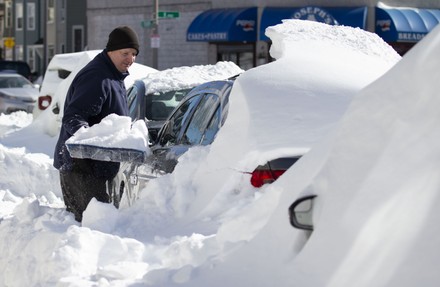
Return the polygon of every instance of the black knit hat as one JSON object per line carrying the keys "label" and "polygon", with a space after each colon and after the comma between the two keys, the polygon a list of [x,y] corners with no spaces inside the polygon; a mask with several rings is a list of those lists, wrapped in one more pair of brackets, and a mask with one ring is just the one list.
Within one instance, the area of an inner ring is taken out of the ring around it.
{"label": "black knit hat", "polygon": [[135,31],[130,28],[131,27],[125,26],[121,26],[116,28],[109,34],[109,38],[106,47],[107,51],[112,51],[127,48],[131,48],[136,49],[138,55],[139,51],[139,44],[138,37]]}

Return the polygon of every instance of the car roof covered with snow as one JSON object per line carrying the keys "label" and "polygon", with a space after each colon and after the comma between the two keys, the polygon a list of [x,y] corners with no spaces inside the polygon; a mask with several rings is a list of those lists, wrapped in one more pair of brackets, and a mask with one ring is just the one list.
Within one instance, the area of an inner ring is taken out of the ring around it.
{"label": "car roof covered with snow", "polygon": [[221,61],[214,64],[187,66],[176,67],[149,74],[141,80],[145,83],[146,89],[146,94],[149,94],[157,92],[165,92],[175,90],[179,90],[191,88],[209,81],[224,80],[234,76],[243,72],[241,68],[234,63],[229,61]]}

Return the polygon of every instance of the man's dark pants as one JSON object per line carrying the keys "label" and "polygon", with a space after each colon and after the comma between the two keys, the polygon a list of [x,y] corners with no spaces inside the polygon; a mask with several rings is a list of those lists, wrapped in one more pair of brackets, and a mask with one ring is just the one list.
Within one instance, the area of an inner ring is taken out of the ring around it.
{"label": "man's dark pants", "polygon": [[106,185],[107,179],[96,177],[94,175],[90,160],[78,159],[74,159],[73,163],[73,167],[71,171],[60,171],[60,180],[63,197],[66,206],[66,210],[73,213],[76,221],[81,222],[82,220],[82,215],[90,201],[94,198],[101,202],[109,203],[110,199],[106,189]]}

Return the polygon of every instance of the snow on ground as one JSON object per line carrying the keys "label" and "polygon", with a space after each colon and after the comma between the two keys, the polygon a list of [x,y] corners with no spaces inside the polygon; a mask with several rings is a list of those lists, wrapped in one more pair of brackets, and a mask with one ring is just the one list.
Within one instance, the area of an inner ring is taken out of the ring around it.
{"label": "snow on ground", "polygon": [[[247,100],[238,96],[259,69],[270,72],[277,62],[288,61],[282,56],[294,45],[283,39],[275,62],[246,72],[237,80],[228,120],[211,147],[197,147],[185,154],[174,173],[151,181],[139,200],[129,208],[117,210],[110,205],[92,201],[86,211],[82,227],[64,209],[56,171],[51,166],[51,147],[43,146],[51,142],[43,132],[37,136],[38,129],[21,113],[0,117],[0,162],[0,270],[0,286],[297,286],[380,286],[411,287],[416,285],[439,286],[440,280],[438,273],[440,233],[436,223],[439,182],[437,172],[440,153],[436,125],[439,119],[437,108],[438,95],[440,28],[438,27],[384,75],[357,94],[339,124],[276,182],[258,191],[248,188],[237,194],[223,193],[211,199],[212,191],[219,187],[216,182],[203,182],[202,177],[213,179],[212,173],[223,174],[214,168],[203,175],[199,165],[209,166],[211,160],[226,153],[232,147],[224,142],[229,136],[238,135],[250,142],[255,139],[255,147],[265,157],[268,151],[261,144],[264,137],[254,125],[251,132],[240,135],[235,123],[248,124],[248,111],[238,104]],[[292,228],[289,224],[287,210],[290,204],[302,194],[317,194],[314,217],[315,229],[312,234]],[[289,25],[311,32],[318,24],[291,20],[267,32],[272,36]],[[261,114],[261,132],[275,125],[268,115]],[[292,114],[280,113],[275,120],[291,119]],[[279,71],[271,79],[276,87],[275,77],[283,72]],[[385,49],[379,40],[377,47]],[[310,49],[314,45],[299,45]]]}

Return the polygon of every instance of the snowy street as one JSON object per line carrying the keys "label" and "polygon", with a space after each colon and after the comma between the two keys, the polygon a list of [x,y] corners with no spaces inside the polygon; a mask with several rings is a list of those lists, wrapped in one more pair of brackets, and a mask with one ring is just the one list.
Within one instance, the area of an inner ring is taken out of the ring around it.
{"label": "snowy street", "polygon": [[[440,62],[440,26],[435,29],[402,58],[376,35],[358,29],[297,20],[291,20],[267,29],[266,33],[273,41],[271,52],[276,61],[246,71],[235,81],[231,94],[228,118],[212,145],[193,147],[180,158],[174,172],[150,181],[132,206],[118,208],[93,200],[86,209],[81,225],[65,209],[57,171],[52,165],[56,138],[45,133],[44,111],[36,121],[29,113],[0,114],[0,286],[160,286],[321,287],[390,287],[439,286],[440,240],[438,200],[440,144],[439,118]],[[290,155],[296,152],[304,152],[302,158],[275,182],[256,189],[250,185],[247,170],[269,159]],[[310,232],[293,228],[289,223],[288,208],[296,198],[309,194],[317,195],[313,213],[314,231]],[[122,131],[127,123],[113,116],[110,120],[115,131]]]}

